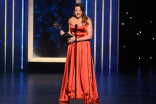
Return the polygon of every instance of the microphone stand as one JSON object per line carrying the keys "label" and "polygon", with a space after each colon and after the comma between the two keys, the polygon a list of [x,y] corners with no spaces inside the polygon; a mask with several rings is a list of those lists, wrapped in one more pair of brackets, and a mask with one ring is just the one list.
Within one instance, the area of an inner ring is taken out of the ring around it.
{"label": "microphone stand", "polygon": [[84,99],[76,99],[76,90],[77,92],[76,85],[76,78],[77,64],[77,24],[75,24],[75,99],[69,99],[69,104],[84,104]]}

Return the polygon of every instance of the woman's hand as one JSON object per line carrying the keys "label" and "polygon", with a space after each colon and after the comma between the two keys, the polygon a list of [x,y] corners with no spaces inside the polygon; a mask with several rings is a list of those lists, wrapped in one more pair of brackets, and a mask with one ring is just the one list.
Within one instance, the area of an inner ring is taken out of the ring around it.
{"label": "woman's hand", "polygon": [[69,38],[67,42],[70,43],[76,42],[75,41],[75,36],[73,34],[73,37]]}
{"label": "woman's hand", "polygon": [[74,35],[69,32],[68,33],[68,34],[72,36]]}
{"label": "woman's hand", "polygon": [[65,33],[62,29],[60,32],[61,36],[62,35]]}

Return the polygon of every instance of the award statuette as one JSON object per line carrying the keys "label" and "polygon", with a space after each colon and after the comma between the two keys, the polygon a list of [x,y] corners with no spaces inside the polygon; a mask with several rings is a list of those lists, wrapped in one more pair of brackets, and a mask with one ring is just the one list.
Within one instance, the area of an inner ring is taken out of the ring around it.
{"label": "award statuette", "polygon": [[[65,32],[61,37],[63,41],[68,41],[68,38],[71,38],[71,34],[70,36],[69,33]],[[53,26],[61,31],[62,27],[60,24],[60,27],[56,21],[55,23],[54,21]]]}

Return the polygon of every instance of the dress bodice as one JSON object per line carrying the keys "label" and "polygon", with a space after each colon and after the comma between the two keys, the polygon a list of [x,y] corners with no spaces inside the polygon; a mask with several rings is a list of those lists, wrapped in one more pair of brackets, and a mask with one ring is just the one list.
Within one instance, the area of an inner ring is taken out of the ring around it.
{"label": "dress bodice", "polygon": [[[79,38],[87,35],[87,25],[85,24],[86,25],[78,26],[77,27],[77,38]],[[74,36],[75,34],[76,31],[75,30],[75,25],[74,25],[70,23],[71,31]]]}

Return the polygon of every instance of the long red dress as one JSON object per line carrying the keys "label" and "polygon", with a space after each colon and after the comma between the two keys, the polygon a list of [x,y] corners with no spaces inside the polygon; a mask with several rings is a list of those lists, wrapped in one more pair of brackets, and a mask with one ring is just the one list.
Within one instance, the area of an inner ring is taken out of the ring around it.
{"label": "long red dress", "polygon": [[[76,98],[80,99],[84,99],[84,103],[97,102],[99,102],[97,88],[95,75],[93,61],[91,53],[91,51],[90,40],[86,41],[77,42],[77,69],[76,76],[77,81],[76,85],[77,87]],[[75,43],[71,43],[68,47],[66,61],[65,66],[64,73],[61,90],[60,92],[59,101],[65,101],[65,102],[69,100],[70,97],[71,99],[75,98]],[[87,25],[82,25],[84,26],[78,26],[77,29],[77,38],[79,38],[87,35]],[[70,23],[71,30],[73,35],[75,35],[75,26]]]}

